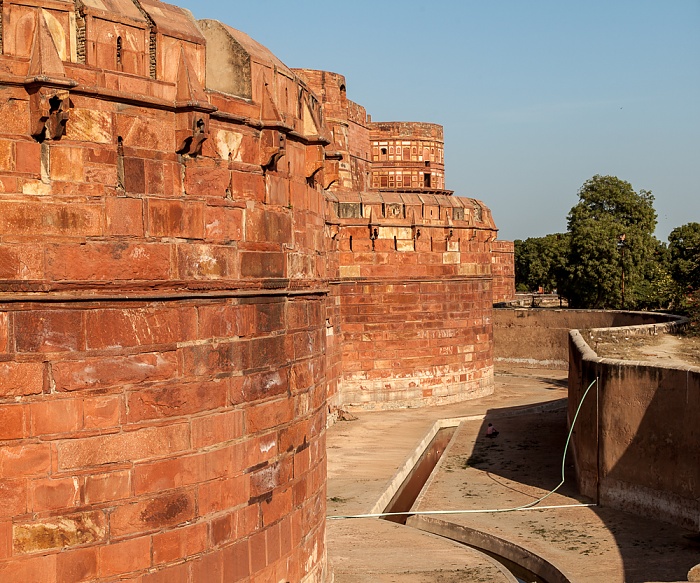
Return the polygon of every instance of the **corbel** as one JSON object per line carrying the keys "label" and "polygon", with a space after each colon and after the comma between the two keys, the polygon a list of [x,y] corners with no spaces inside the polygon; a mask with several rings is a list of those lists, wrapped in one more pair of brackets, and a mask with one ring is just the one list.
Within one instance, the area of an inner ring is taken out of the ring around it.
{"label": "corbel", "polygon": [[261,131],[260,144],[260,158],[259,162],[261,167],[266,170],[276,171],[278,162],[286,153],[286,134],[276,129],[264,129]]}
{"label": "corbel", "polygon": [[177,82],[177,87],[175,107],[177,153],[183,155],[196,156],[201,154],[203,144],[209,136],[210,115],[218,109],[209,103],[206,93],[195,75],[182,47],[181,46]]}
{"label": "corbel", "polygon": [[41,142],[47,139],[58,140],[64,135],[71,108],[70,89],[78,85],[78,82],[67,77],[64,67],[42,11],[38,10],[28,72],[24,84],[29,97],[30,113],[30,125],[29,132],[37,141]]}
{"label": "corbel", "polygon": [[[42,82],[26,84],[29,96],[30,112],[30,133],[37,141],[42,142],[47,139],[52,140],[59,140],[65,133],[66,127],[70,114],[71,103],[70,98],[70,92],[68,88],[58,86],[54,83],[49,85]],[[73,88],[77,83],[68,85]]]}
{"label": "corbel", "polygon": [[332,184],[340,181],[340,166],[339,164],[343,157],[341,152],[332,152],[324,149],[323,180],[323,189],[328,190]]}
{"label": "corbel", "polygon": [[324,168],[325,157],[323,145],[308,145],[305,149],[305,175],[308,181],[313,181],[316,174]]}

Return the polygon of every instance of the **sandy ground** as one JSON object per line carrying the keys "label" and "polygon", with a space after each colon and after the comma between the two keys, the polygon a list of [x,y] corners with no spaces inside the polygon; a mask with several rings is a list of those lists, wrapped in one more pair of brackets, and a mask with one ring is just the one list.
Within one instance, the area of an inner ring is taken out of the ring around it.
{"label": "sandy ground", "polygon": [[[364,514],[376,503],[393,476],[438,418],[484,416],[462,424],[419,501],[420,509],[502,508],[521,505],[540,497],[559,482],[566,423],[563,407],[557,412],[526,413],[536,405],[566,398],[566,371],[514,369],[497,372],[494,395],[465,403],[427,409],[356,413],[358,420],[338,423],[328,431],[328,515]],[[541,555],[565,572],[573,583],[602,583],[664,581],[685,581],[688,569],[700,561],[700,548],[682,536],[687,533],[678,528],[605,508],[569,508],[561,510],[439,516],[441,520],[480,529]],[[392,582],[425,583],[450,583],[478,581],[510,581],[488,557],[412,528],[376,519],[328,520],[328,552],[336,583]],[[568,481],[561,491],[547,499],[546,505],[572,504],[582,500]],[[496,440],[486,440],[482,435],[489,419],[502,431]]]}
{"label": "sandy ground", "polygon": [[661,334],[656,336],[636,336],[622,337],[615,341],[604,341],[593,338],[586,340],[597,354],[602,357],[651,362],[671,366],[700,366],[700,337],[692,337],[667,334]]}

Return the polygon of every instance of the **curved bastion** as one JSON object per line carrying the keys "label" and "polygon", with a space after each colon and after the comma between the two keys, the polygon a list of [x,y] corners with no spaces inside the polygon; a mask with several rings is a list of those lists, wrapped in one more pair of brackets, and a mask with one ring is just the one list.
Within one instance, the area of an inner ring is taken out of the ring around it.
{"label": "curved bastion", "polygon": [[[213,20],[195,21],[189,12],[157,0],[3,1],[0,34],[0,576],[9,581],[78,582],[204,583],[279,581],[314,583],[329,580],[325,549],[326,425],[347,403],[379,408],[463,400],[492,390],[493,364],[491,310],[494,291],[492,264],[504,265],[499,294],[508,296],[512,252],[498,241],[489,208],[432,186],[419,192],[373,190],[372,124],[362,107],[348,100],[342,75],[290,68],[246,34]],[[442,127],[418,123],[428,129],[441,141]]]}

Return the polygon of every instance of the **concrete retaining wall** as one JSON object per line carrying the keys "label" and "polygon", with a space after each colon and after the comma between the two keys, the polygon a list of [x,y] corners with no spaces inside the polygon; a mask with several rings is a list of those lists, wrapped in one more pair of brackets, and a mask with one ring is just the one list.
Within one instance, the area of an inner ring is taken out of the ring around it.
{"label": "concrete retaining wall", "polygon": [[516,309],[508,308],[494,309],[493,319],[495,362],[513,364],[528,367],[542,367],[560,369],[566,369],[569,357],[568,350],[568,335],[570,329],[585,329],[643,325],[666,321],[674,317],[646,312],[629,312],[533,308]]}
{"label": "concrete retaining wall", "polygon": [[[599,358],[584,340],[580,332],[575,330],[570,333],[569,352],[569,420],[573,417],[587,387],[596,382],[582,406],[573,433],[572,446],[580,491],[603,505],[622,509],[696,530],[700,529],[700,467],[698,460],[700,437],[697,421],[700,410],[700,368],[655,366],[649,363]],[[656,333],[661,333],[678,324],[656,325]],[[654,325],[640,328],[635,332],[646,333],[654,331]],[[595,330],[597,337],[607,331]]]}

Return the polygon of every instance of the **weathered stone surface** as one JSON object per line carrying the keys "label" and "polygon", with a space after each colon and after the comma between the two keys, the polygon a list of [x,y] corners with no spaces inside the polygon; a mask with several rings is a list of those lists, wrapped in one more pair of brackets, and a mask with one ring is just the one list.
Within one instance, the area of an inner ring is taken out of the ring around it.
{"label": "weathered stone surface", "polygon": [[[245,34],[213,21],[196,24],[189,12],[156,0],[96,0],[2,3],[3,64],[0,78],[0,386],[0,576],[10,581],[74,582],[91,580],[206,583],[213,580],[320,583],[325,577],[325,418],[356,391],[367,401],[424,404],[463,398],[490,383],[489,293],[495,228],[485,205],[444,192],[441,127],[430,124],[392,124],[393,140],[412,141],[400,171],[410,171],[410,193],[374,186],[372,173],[389,171],[383,160],[374,160],[373,135],[378,132],[362,107],[347,100],[343,76],[319,71],[294,71]],[[492,270],[508,277],[508,249],[504,247]],[[433,144],[413,160],[412,144]]]}
{"label": "weathered stone surface", "polygon": [[56,519],[32,523],[18,524],[13,525],[13,544],[14,552],[19,554],[35,552],[45,550],[62,549],[85,544],[93,544],[104,540],[107,533],[106,518],[102,512],[90,512],[66,516]]}

